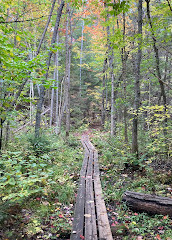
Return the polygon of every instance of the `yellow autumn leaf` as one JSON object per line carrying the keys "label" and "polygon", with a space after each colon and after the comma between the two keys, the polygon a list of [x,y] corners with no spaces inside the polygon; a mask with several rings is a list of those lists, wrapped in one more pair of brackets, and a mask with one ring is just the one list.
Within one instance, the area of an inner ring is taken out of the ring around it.
{"label": "yellow autumn leaf", "polygon": [[21,37],[20,36],[16,36],[16,40],[19,41],[21,41]]}
{"label": "yellow autumn leaf", "polygon": [[41,181],[44,185],[45,184],[47,183],[46,179],[42,179]]}

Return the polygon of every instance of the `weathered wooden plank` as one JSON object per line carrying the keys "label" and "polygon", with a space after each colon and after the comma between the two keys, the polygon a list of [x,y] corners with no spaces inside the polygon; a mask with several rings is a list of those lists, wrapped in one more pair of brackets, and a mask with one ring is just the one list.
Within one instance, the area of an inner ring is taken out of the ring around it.
{"label": "weathered wooden plank", "polygon": [[93,190],[93,177],[92,179],[93,173],[93,152],[90,152],[86,178],[86,194],[85,213],[85,240],[97,240],[97,228],[96,223],[95,206]]}
{"label": "weathered wooden plank", "polygon": [[[103,197],[99,173],[98,154],[91,142],[89,140],[88,136],[83,136],[81,141],[85,150],[85,155],[82,167],[80,174],[80,182],[77,197],[75,208],[75,213],[73,225],[73,231],[71,235],[71,240],[80,240],[81,236],[85,236],[85,240],[112,240],[112,236],[107,215],[106,209]],[[96,210],[94,209],[96,205]],[[96,219],[97,216],[97,221]],[[84,222],[85,219],[85,224]],[[98,233],[97,231],[98,228]]]}
{"label": "weathered wooden plank", "polygon": [[81,139],[82,145],[83,143],[84,149],[85,147],[89,150],[87,151],[94,151],[95,149],[95,148],[91,142],[90,141],[88,136],[86,135],[87,136],[83,135]]}
{"label": "weathered wooden plank", "polygon": [[95,148],[91,142],[90,142],[88,138],[88,142],[89,148],[90,148],[92,152],[93,150],[94,152]]}
{"label": "weathered wooden plank", "polygon": [[99,168],[98,159],[98,152],[96,151],[94,151],[94,177],[95,175],[100,176]]}
{"label": "weathered wooden plank", "polygon": [[82,144],[84,148],[87,153],[88,155],[89,153],[89,147],[87,146],[87,142],[88,140],[86,138],[82,137],[81,140]]}
{"label": "weathered wooden plank", "polygon": [[113,240],[111,231],[109,223],[106,209],[105,204],[103,197],[102,189],[100,179],[99,172],[98,159],[98,155],[96,151],[94,153],[94,182],[95,198],[96,208],[98,225],[99,235],[99,240]]}
{"label": "weathered wooden plank", "polygon": [[89,159],[87,154],[85,154],[85,155],[82,167],[80,173],[80,179],[78,191],[76,200],[74,217],[73,226],[73,228],[70,239],[73,240],[78,240],[82,239],[79,237],[84,234],[83,229],[84,231],[84,218],[85,200],[85,195],[86,189],[85,191],[86,183],[85,185],[86,172],[88,161]]}
{"label": "weathered wooden plank", "polygon": [[82,166],[80,173],[80,179],[81,177],[82,176],[86,176],[88,162],[89,160],[89,154],[88,156],[87,151],[84,156],[84,158]]}

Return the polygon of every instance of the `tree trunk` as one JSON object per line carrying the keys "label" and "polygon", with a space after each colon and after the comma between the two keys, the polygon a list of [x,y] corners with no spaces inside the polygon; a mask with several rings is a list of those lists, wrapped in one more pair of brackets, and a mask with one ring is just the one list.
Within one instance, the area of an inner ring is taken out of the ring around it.
{"label": "tree trunk", "polygon": [[66,115],[66,137],[70,136],[69,135],[70,127],[70,98],[69,94],[70,86],[70,54],[69,37],[69,20],[70,22],[69,16],[70,12],[69,14],[70,9],[69,8],[69,4],[67,4],[67,13],[66,30],[66,38],[65,42],[66,48],[66,61],[65,78],[65,92],[64,97],[65,97]]}
{"label": "tree trunk", "polygon": [[114,93],[114,76],[113,71],[112,69],[111,76],[111,137],[113,137],[115,133],[115,121],[114,116],[115,112],[114,107],[114,102],[115,98]]}
{"label": "tree trunk", "polygon": [[172,199],[170,198],[147,194],[140,193],[128,191],[126,191],[123,196],[122,201],[126,202],[126,205],[130,208],[135,211],[144,212],[146,212],[150,214],[155,214],[170,215],[168,216],[172,217]]}
{"label": "tree trunk", "polygon": [[[34,98],[34,93],[33,82],[30,78],[30,91],[29,95],[30,101],[30,120],[32,123],[33,119],[34,106],[32,102],[32,101]],[[29,55],[30,60],[32,60],[34,56],[34,52],[31,52]]]}
{"label": "tree trunk", "polygon": [[81,44],[80,59],[80,90],[79,88],[80,98],[82,94],[82,67],[83,53],[83,40],[84,26],[84,19],[82,22],[82,31],[81,40]]}
{"label": "tree trunk", "polygon": [[[160,64],[159,51],[156,43],[157,41],[154,32],[153,25],[151,20],[150,11],[150,4],[149,6],[150,0],[145,0],[147,5],[147,15],[151,31],[151,34],[153,42],[153,47],[155,55],[156,70],[159,83],[161,92],[160,95],[160,100],[162,95],[164,108],[164,113],[166,116],[166,111],[167,111],[166,107],[167,102],[165,89],[164,87],[164,83],[162,79],[160,68]],[[166,150],[168,153],[168,144],[166,139],[167,131],[167,117],[165,117],[164,124],[165,125],[163,130],[166,143]],[[166,68],[165,71],[166,73]]]}
{"label": "tree trunk", "polygon": [[[54,83],[51,91],[51,97],[50,112],[50,129],[52,127],[53,117],[54,102]],[[56,76],[55,70],[54,68],[54,81]]]}
{"label": "tree trunk", "polygon": [[[35,129],[35,138],[39,137],[40,126],[41,120],[41,115],[43,103],[44,101],[45,89],[43,85],[45,82],[45,80],[44,80],[41,86],[40,87],[40,95],[37,106],[36,118]],[[61,16],[62,15],[62,11],[64,6],[64,1],[62,1],[59,8],[58,9],[56,20],[56,21],[55,25],[52,39],[51,43],[51,47],[53,48],[56,41],[57,35],[58,30]],[[51,58],[53,53],[53,51],[50,51],[49,54],[47,61],[47,70],[45,75],[45,79],[47,79],[48,77],[49,70]]]}
{"label": "tree trunk", "polygon": [[152,23],[150,13],[150,5],[149,7],[150,0],[146,0],[147,6],[147,18],[148,16],[149,24],[151,29],[151,33],[153,42],[153,47],[155,55],[156,66],[156,70],[161,91],[161,95],[163,98],[163,103],[166,110],[166,96],[164,87],[164,83],[163,83],[160,70],[160,66],[159,51],[156,45],[156,40],[154,32]]}
{"label": "tree trunk", "polygon": [[4,123],[3,119],[0,119],[0,154],[2,149],[2,145],[3,131],[3,123]]}
{"label": "tree trunk", "polygon": [[102,84],[103,88],[102,95],[102,99],[101,114],[101,119],[102,129],[104,129],[106,110],[105,102],[106,92],[105,93],[106,89],[106,78],[107,62],[107,58],[105,58],[103,68],[103,79]]}
{"label": "tree trunk", "polygon": [[135,69],[136,73],[135,78],[135,96],[134,107],[135,111],[136,111],[133,119],[132,136],[132,153],[135,153],[138,158],[139,153],[138,150],[138,112],[140,104],[140,68],[142,53],[141,47],[142,43],[142,5],[142,0],[139,0],[138,3],[138,32],[139,36],[138,41],[138,49],[136,63]]}
{"label": "tree trunk", "polygon": [[[59,52],[58,48],[56,53],[55,60],[55,75],[56,89],[57,87],[56,92],[56,115],[55,120],[56,118],[56,124],[55,133],[58,134],[59,132],[59,69],[58,71],[59,63]],[[57,32],[57,46],[59,43],[59,35]]]}
{"label": "tree trunk", "polygon": [[10,123],[11,122],[7,121],[6,130],[5,144],[6,149],[7,148],[9,140],[10,132]]}
{"label": "tree trunk", "polygon": [[58,129],[59,127],[58,132],[59,135],[61,133],[61,129],[62,121],[64,115],[65,107],[64,91],[64,85],[63,87],[64,83],[64,79],[62,79],[61,84],[60,90],[59,103],[59,114]]}
{"label": "tree trunk", "polygon": [[[113,49],[111,45],[110,38],[110,28],[111,27],[107,26],[107,40],[108,54],[108,58],[110,71],[111,85],[111,137],[113,137],[115,133],[115,120],[114,113],[115,115],[114,104],[115,97],[114,90],[114,73],[113,68],[114,68],[113,64],[114,58],[114,54]],[[109,13],[107,13],[107,21],[109,18]],[[107,7],[106,5],[105,3],[105,7]]]}
{"label": "tree trunk", "polygon": [[122,59],[122,76],[123,82],[124,98],[124,102],[125,100],[124,105],[124,132],[125,142],[128,143],[128,134],[127,127],[128,129],[127,122],[127,109],[126,104],[127,104],[126,87],[126,67],[127,55],[125,47],[125,23],[126,25],[125,17],[125,13],[123,13],[123,37],[124,47],[122,49],[122,55],[121,53]]}

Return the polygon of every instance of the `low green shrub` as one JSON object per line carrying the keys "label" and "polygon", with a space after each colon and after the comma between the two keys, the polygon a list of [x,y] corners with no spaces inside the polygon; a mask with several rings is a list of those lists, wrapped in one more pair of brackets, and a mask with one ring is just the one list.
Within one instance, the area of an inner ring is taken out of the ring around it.
{"label": "low green shrub", "polygon": [[38,156],[44,153],[48,153],[50,151],[51,147],[50,142],[46,136],[35,137],[34,135],[29,135],[28,140],[30,144],[30,149],[32,149],[35,153]]}

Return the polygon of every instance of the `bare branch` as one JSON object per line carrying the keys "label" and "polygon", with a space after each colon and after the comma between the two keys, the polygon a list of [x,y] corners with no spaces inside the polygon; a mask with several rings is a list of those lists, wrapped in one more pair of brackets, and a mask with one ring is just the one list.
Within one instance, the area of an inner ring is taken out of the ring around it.
{"label": "bare branch", "polygon": [[33,18],[24,20],[20,20],[8,21],[0,21],[0,24],[6,24],[13,23],[17,23],[26,22],[33,21],[46,17],[51,15],[47,15],[43,16],[45,15],[42,16],[37,18]]}
{"label": "bare branch", "polygon": [[166,0],[171,11],[172,11],[172,6],[170,4],[169,0]]}

